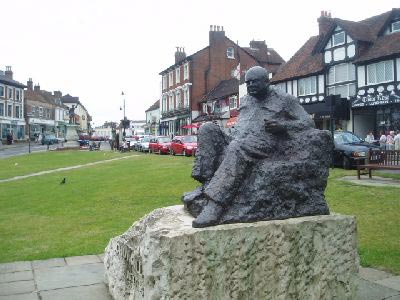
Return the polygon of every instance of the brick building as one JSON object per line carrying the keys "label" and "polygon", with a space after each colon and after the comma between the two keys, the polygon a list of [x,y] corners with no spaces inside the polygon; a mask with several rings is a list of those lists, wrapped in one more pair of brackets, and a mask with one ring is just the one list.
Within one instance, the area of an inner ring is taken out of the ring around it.
{"label": "brick building", "polygon": [[[275,85],[288,93],[298,97],[301,104],[313,117],[317,127],[326,129],[333,124],[354,132],[364,138],[368,131],[374,131],[376,136],[379,131],[400,130],[400,8],[395,8],[387,12],[357,22],[333,18],[327,12],[322,12],[318,19],[319,29],[319,35],[311,37],[277,73],[271,80]],[[339,104],[343,109],[338,109],[347,112],[336,116],[337,102],[331,110],[326,100],[328,95],[338,95],[340,99]]]}
{"label": "brick building", "polygon": [[[161,133],[165,135],[174,134],[187,134],[192,129],[184,129],[183,126],[196,122],[200,122],[217,117],[203,117],[216,114],[215,110],[206,108],[209,101],[211,108],[217,107],[214,102],[226,102],[228,97],[232,96],[230,89],[228,94],[223,95],[218,92],[219,99],[212,99],[207,96],[219,86],[223,85],[227,81],[233,87],[238,98],[239,80],[233,81],[233,77],[239,78],[246,70],[255,65],[262,65],[274,72],[285,61],[272,49],[267,47],[264,41],[254,41],[250,43],[250,48],[242,48],[226,36],[223,27],[217,26],[210,26],[208,46],[187,57],[184,48],[177,48],[175,55],[175,64],[163,70],[160,74],[162,78],[162,92],[160,104],[161,119],[160,123]],[[229,112],[223,116],[220,110],[218,117],[228,120],[230,116]]]}

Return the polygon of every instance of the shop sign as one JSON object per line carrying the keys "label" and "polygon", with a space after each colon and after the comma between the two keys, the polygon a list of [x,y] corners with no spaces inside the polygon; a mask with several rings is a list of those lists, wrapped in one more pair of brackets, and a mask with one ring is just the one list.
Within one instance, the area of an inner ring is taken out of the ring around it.
{"label": "shop sign", "polygon": [[390,92],[381,92],[377,94],[369,94],[361,96],[362,95],[357,95],[357,96],[353,101],[351,106],[354,108],[362,107],[371,106],[385,105],[395,103],[400,103],[400,96],[397,94],[400,92],[395,93],[394,91]]}

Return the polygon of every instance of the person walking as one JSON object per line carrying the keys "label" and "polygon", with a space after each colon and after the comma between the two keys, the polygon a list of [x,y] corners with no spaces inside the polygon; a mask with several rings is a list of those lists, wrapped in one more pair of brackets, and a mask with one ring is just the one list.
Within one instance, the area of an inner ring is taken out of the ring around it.
{"label": "person walking", "polygon": [[381,133],[381,135],[379,140],[380,146],[380,147],[383,151],[385,149],[386,145],[386,136],[383,130]]}

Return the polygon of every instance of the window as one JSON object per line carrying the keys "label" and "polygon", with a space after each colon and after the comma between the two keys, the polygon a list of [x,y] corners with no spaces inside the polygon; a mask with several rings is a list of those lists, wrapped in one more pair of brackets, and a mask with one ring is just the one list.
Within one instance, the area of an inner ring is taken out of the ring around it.
{"label": "window", "polygon": [[179,83],[180,81],[180,67],[179,67],[174,71],[176,72],[175,75],[176,79],[176,83]]}
{"label": "window", "polygon": [[238,106],[238,100],[236,95],[229,97],[229,105],[230,109],[236,109]]}
{"label": "window", "polygon": [[43,108],[41,107],[36,108],[39,109],[39,116],[42,117],[43,115]]}
{"label": "window", "polygon": [[167,89],[167,75],[163,75],[162,78],[162,86],[163,90]]}
{"label": "window", "polygon": [[168,85],[171,86],[173,85],[173,72],[171,72],[173,71],[169,72],[169,80]]}
{"label": "window", "polygon": [[330,95],[339,95],[343,98],[346,98],[351,96],[355,96],[356,90],[355,83],[350,83],[352,84],[340,85],[329,87],[327,89],[327,94]]}
{"label": "window", "polygon": [[309,95],[312,94],[316,94],[316,76],[311,76],[311,77],[300,79],[298,82],[298,86],[299,96]]}
{"label": "window", "polygon": [[400,21],[397,21],[393,23],[392,24],[391,28],[393,33],[394,32],[400,31]]}
{"label": "window", "polygon": [[280,83],[276,84],[276,88],[282,90],[284,92],[286,92],[286,82],[282,82],[284,83]]}
{"label": "window", "polygon": [[8,105],[7,111],[8,109],[7,113],[7,116],[10,117],[12,117],[12,105]]}
{"label": "window", "polygon": [[2,85],[0,85],[0,97],[4,97],[5,95],[5,87]]}
{"label": "window", "polygon": [[176,94],[176,98],[177,108],[180,109],[183,107],[182,102],[181,92],[179,91],[177,91]]}
{"label": "window", "polygon": [[356,80],[355,79],[355,67],[353,64],[349,63],[350,64],[341,64],[333,66],[329,69],[328,76],[328,83],[329,85],[341,82],[350,81]]}
{"label": "window", "polygon": [[169,109],[168,110],[170,111],[174,109],[173,97],[172,93],[169,97]]}
{"label": "window", "polygon": [[228,47],[226,51],[226,54],[227,58],[234,59],[234,48],[232,47]]}
{"label": "window", "polygon": [[15,117],[17,118],[21,118],[20,111],[20,106],[16,106],[16,112]]}
{"label": "window", "polygon": [[162,112],[168,111],[167,110],[167,96],[163,96],[162,99]]}
{"label": "window", "polygon": [[185,108],[189,107],[189,88],[185,88],[187,89],[184,89],[184,104]]}
{"label": "window", "polygon": [[12,87],[8,87],[8,99],[13,99],[13,88]]}
{"label": "window", "polygon": [[393,81],[393,61],[389,60],[391,61],[385,61],[373,64],[367,66],[367,83],[370,84],[377,84],[379,83]]}
{"label": "window", "polygon": [[4,103],[0,103],[0,116],[4,116]]}
{"label": "window", "polygon": [[20,89],[16,89],[16,100],[19,101],[21,100],[21,90]]}
{"label": "window", "polygon": [[189,79],[189,63],[185,63],[184,68],[184,80]]}
{"label": "window", "polygon": [[334,46],[335,46],[339,45],[344,44],[345,40],[345,34],[344,32],[340,32],[335,34],[334,34],[332,38],[333,47]]}

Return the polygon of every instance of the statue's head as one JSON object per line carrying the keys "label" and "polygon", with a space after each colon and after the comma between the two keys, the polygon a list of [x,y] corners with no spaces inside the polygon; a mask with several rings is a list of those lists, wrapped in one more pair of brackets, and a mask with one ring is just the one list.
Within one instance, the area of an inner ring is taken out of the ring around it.
{"label": "statue's head", "polygon": [[257,98],[262,98],[267,94],[268,90],[268,85],[269,81],[268,74],[267,70],[265,68],[258,66],[256,66],[251,68],[246,72],[245,76],[245,80],[248,94]]}

